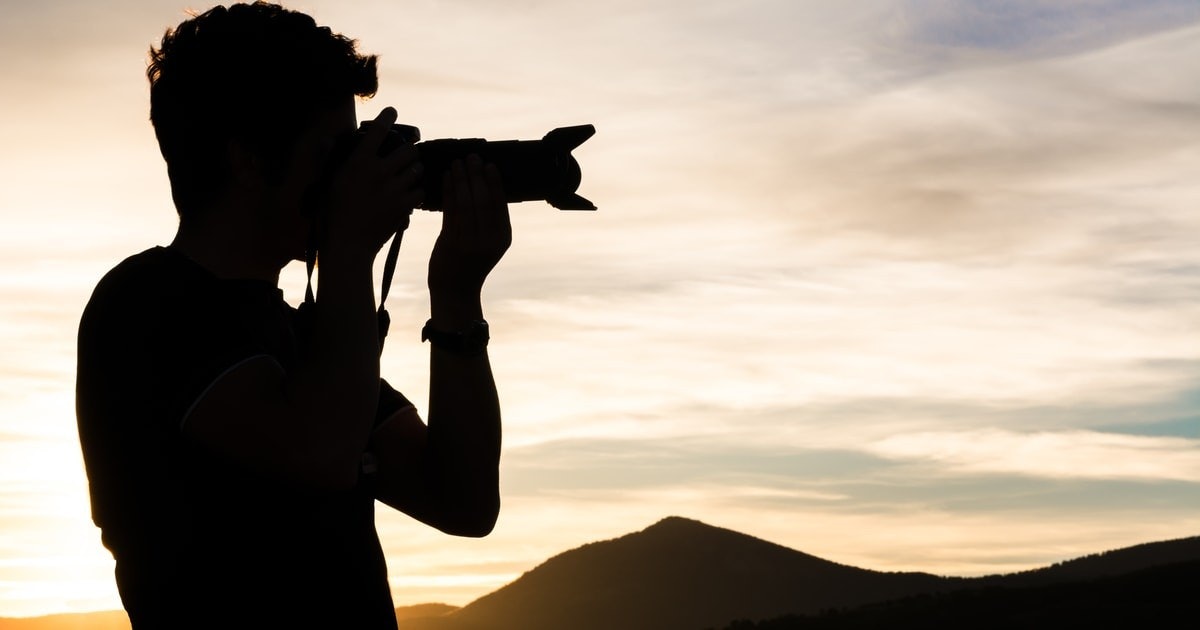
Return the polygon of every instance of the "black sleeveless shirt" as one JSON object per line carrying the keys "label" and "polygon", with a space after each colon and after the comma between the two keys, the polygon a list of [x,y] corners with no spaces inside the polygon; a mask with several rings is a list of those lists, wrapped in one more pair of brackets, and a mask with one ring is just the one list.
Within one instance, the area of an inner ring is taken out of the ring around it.
{"label": "black sleeveless shirt", "polygon": [[[297,335],[297,314],[274,285],[258,281],[220,279],[173,249],[156,247],[126,259],[100,280],[82,316],[78,339],[77,422],[89,484],[93,518],[115,559],[117,586],[135,629],[267,627],[396,628],[384,559],[374,525],[374,498],[366,475],[351,492],[317,492],[260,475],[185,440],[181,431],[189,410],[215,381],[242,362],[266,355],[288,370],[303,347]],[[408,402],[383,382],[379,417]]]}

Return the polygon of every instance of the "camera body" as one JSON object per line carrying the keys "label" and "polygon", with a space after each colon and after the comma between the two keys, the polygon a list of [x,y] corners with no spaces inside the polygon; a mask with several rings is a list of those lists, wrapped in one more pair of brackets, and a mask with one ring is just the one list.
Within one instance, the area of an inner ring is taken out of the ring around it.
{"label": "camera body", "polygon": [[464,159],[471,154],[476,154],[486,163],[494,164],[500,172],[507,201],[511,203],[542,200],[561,210],[597,210],[593,203],[575,193],[581,181],[581,168],[570,152],[596,133],[593,124],[556,128],[539,140],[517,140],[491,141],[475,138],[459,139],[447,138],[421,142],[419,129],[410,125],[394,124],[380,147],[380,154],[387,154],[404,144],[414,143],[424,168],[422,183],[424,194],[423,210],[442,210],[442,178],[454,160]]}

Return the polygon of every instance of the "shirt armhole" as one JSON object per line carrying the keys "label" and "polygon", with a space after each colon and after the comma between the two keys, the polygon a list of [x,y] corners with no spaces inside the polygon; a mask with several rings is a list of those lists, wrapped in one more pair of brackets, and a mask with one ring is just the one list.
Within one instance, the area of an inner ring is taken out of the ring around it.
{"label": "shirt armhole", "polygon": [[[387,415],[379,420],[372,429],[371,433],[372,439],[381,430],[392,422],[394,418],[402,414],[415,414],[419,420],[420,417],[415,405],[405,399],[406,404],[393,410]],[[373,475],[377,469],[377,459],[373,451],[368,450],[363,453],[361,458],[360,469],[360,473],[364,475]]]}
{"label": "shirt armhole", "polygon": [[223,378],[247,363],[262,358],[266,358],[270,360],[282,369],[282,366],[276,357],[268,354],[256,354],[238,361],[217,375],[199,394],[195,399],[187,408],[180,420],[178,426],[179,431],[182,432],[186,422],[192,412],[214,386]]}
{"label": "shirt armhole", "polygon": [[381,418],[379,422],[372,428],[372,435],[388,424],[397,416],[401,414],[414,413],[417,411],[415,405],[409,402],[408,404],[393,410],[385,417]]}

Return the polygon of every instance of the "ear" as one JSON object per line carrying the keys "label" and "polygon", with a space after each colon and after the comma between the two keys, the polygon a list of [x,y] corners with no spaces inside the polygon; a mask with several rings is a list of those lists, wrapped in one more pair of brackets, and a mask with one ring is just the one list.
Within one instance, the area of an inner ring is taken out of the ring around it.
{"label": "ear", "polygon": [[247,190],[253,190],[262,186],[265,174],[261,157],[241,141],[230,139],[226,146],[227,157],[230,168],[232,186]]}

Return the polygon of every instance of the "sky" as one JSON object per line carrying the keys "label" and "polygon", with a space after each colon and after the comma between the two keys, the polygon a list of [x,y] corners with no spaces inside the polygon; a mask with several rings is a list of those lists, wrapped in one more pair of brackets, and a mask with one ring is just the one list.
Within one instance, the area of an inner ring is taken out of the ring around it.
{"label": "sky", "polygon": [[[381,90],[357,108],[362,119],[391,104],[427,138],[537,139],[554,127],[593,123],[598,133],[574,152],[584,171],[579,193],[596,203],[598,212],[560,212],[541,202],[513,205],[514,245],[484,287],[493,365],[503,407],[502,510],[495,532],[480,540],[449,537],[383,508],[377,519],[396,605],[434,602],[465,605],[567,548],[636,531],[673,514],[736,530],[838,562],[874,569],[974,575],[1020,570],[1117,547],[1200,534],[1200,147],[1200,3],[1189,1],[738,0],[405,0],[289,3],[380,56]],[[78,318],[98,278],[124,257],[171,239],[177,222],[149,120],[145,52],[193,6],[172,0],[3,2],[0,43],[0,310],[0,617],[120,608],[108,555],[91,520],[74,421],[75,336]],[[419,212],[409,229],[388,303],[394,321],[383,359],[384,376],[425,409],[427,355],[417,333],[429,313],[423,275],[439,218]],[[303,299],[303,271],[293,265],[280,280],[290,302]]]}

